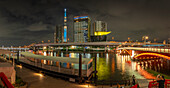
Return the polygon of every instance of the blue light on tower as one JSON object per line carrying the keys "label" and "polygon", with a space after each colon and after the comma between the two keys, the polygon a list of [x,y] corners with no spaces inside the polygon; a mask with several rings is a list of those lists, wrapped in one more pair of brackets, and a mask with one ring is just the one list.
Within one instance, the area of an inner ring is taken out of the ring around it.
{"label": "blue light on tower", "polygon": [[67,22],[66,24],[67,20],[66,13],[66,7],[64,10],[64,38],[63,42],[67,42]]}

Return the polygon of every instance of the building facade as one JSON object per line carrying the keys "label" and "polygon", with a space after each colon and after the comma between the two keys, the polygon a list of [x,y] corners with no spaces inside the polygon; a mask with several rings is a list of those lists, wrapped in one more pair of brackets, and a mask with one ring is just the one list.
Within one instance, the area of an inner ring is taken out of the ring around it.
{"label": "building facade", "polygon": [[61,25],[57,25],[54,33],[54,43],[63,43],[64,41],[64,33],[63,26]]}
{"label": "building facade", "polygon": [[75,16],[74,19],[74,34],[73,32],[74,36],[74,42],[90,42],[90,36],[91,30],[90,25],[91,27],[91,21],[89,17],[90,16]]}
{"label": "building facade", "polygon": [[94,32],[107,32],[107,23],[103,21],[95,21],[93,24],[93,28]]}

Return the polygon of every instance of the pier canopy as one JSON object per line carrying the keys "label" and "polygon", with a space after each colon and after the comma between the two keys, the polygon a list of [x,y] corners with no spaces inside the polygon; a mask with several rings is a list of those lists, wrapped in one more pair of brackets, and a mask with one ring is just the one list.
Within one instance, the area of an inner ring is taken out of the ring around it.
{"label": "pier canopy", "polygon": [[[68,63],[77,63],[78,65],[79,61],[79,58],[75,58],[65,57],[61,57],[47,56],[37,55],[30,52],[21,52],[19,53],[26,57],[31,58],[38,59],[47,60],[56,61]],[[87,58],[82,58],[82,64],[88,64],[94,59]]]}
{"label": "pier canopy", "polygon": [[8,50],[0,49],[0,54],[17,54]]}

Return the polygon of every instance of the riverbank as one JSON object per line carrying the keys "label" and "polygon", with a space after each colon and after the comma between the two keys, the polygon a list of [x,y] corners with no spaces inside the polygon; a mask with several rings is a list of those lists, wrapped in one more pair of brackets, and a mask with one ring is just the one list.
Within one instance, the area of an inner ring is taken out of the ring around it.
{"label": "riverbank", "polygon": [[155,77],[159,74],[164,76],[166,80],[167,79],[170,79],[170,76],[165,74],[160,73],[149,69],[146,69],[147,72],[153,74],[154,77],[155,75]]}

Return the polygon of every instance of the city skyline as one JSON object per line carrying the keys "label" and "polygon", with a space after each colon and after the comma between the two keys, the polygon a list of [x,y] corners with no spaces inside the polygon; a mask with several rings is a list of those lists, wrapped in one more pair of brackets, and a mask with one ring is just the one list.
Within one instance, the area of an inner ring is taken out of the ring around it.
{"label": "city skyline", "polygon": [[170,36],[170,31],[169,33],[170,27],[169,25],[170,21],[169,13],[170,7],[170,1],[162,0],[161,1],[157,0],[148,0],[138,1],[134,0],[128,1],[122,1],[110,0],[103,2],[94,0],[92,1],[87,1],[83,3],[80,1],[70,1],[64,0],[60,1],[46,0],[28,0],[24,1],[20,0],[2,0],[0,3],[0,45],[6,45],[4,46],[12,45],[16,46],[23,45],[28,45],[35,42],[41,42],[42,40],[46,41],[50,40],[53,42],[53,35],[56,24],[63,24],[64,8],[67,8],[68,22],[67,20],[68,30],[68,37],[70,40],[69,42],[73,41],[73,17],[79,15],[83,14],[87,14],[92,20],[92,24],[95,20],[99,20],[107,22],[108,26],[108,31],[112,31],[110,35],[108,35],[108,39],[115,38],[115,40],[121,40],[123,41],[128,40],[128,36],[133,40],[142,40],[142,36],[149,36],[149,40],[154,40],[155,38],[159,41],[167,40]]}

